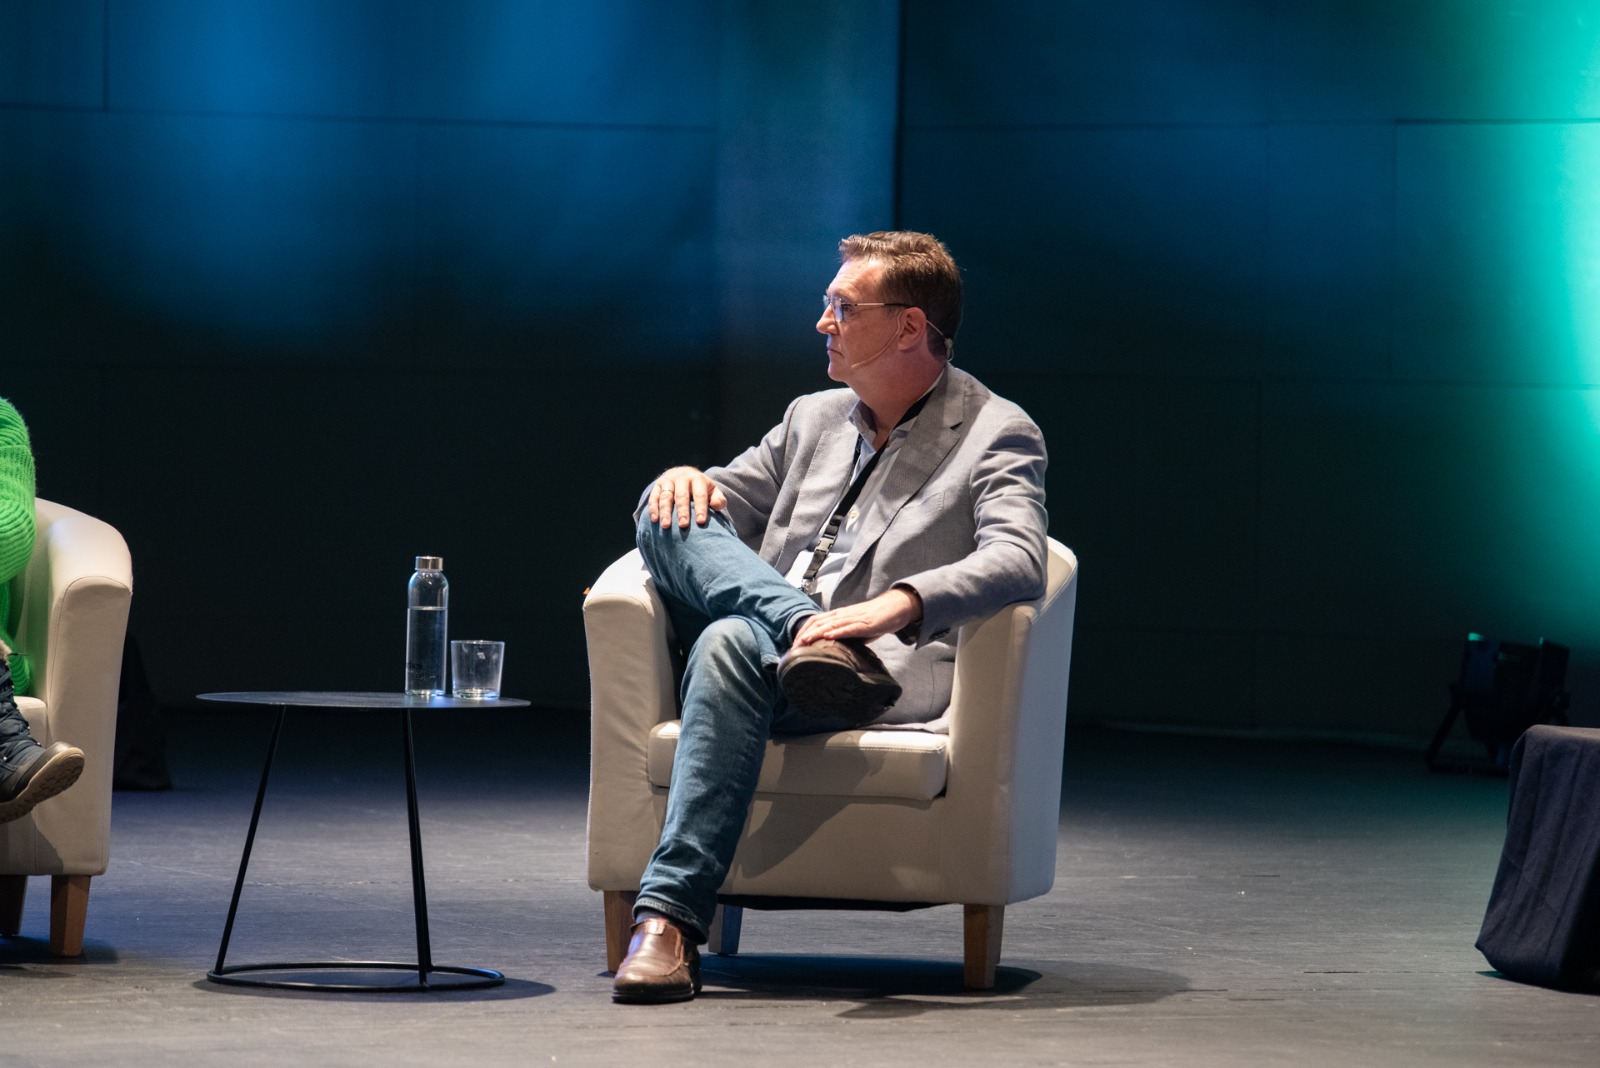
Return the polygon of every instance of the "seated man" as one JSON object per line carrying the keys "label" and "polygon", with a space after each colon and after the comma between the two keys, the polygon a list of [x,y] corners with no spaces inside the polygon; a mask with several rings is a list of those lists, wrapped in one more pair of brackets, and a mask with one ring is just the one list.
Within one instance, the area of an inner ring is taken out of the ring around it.
{"label": "seated man", "polygon": [[699,989],[698,957],[758,779],[765,744],[771,734],[823,732],[879,723],[918,723],[939,717],[951,698],[957,628],[1009,604],[1043,594],[1047,519],[1044,504],[1045,447],[1039,430],[1023,411],[949,364],[961,312],[961,275],[943,244],[926,234],[896,232],[847,237],[816,328],[827,340],[828,376],[848,387],[800,397],[762,441],[722,468],[669,468],[645,491],[635,516],[638,546],[687,653],[681,692],[681,727],[661,839],[642,877],[630,947],[614,978],[615,1000],[651,1002],[690,999]]}
{"label": "seated man", "polygon": [[6,628],[10,613],[10,581],[23,570],[32,554],[35,532],[34,520],[35,494],[34,465],[26,426],[14,406],[0,397],[0,823],[9,822],[29,813],[38,803],[72,786],[84,768],[84,752],[61,741],[43,748],[32,737],[27,723],[17,706],[14,695],[27,692],[31,676],[29,660],[11,650],[12,640]]}

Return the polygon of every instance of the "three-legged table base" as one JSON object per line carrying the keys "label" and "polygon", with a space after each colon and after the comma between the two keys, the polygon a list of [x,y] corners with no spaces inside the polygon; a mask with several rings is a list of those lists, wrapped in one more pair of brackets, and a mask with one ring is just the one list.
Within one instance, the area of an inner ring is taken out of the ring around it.
{"label": "three-legged table base", "polygon": [[[441,966],[432,962],[416,789],[411,707],[454,706],[452,699],[416,699],[397,694],[280,694],[229,694],[201,695],[209,699],[276,705],[278,711],[260,781],[215,966],[206,974],[209,981],[225,985],[336,992],[410,992],[483,989],[504,983],[503,973],[488,969]],[[328,707],[393,708],[401,710],[417,953],[417,962],[329,961],[263,963],[229,966],[225,962],[273,762],[289,705],[318,707],[325,700]],[[324,982],[300,974],[333,971],[350,974],[401,972],[414,973],[414,977],[403,982],[359,982]],[[499,703],[526,705],[520,701]]]}
{"label": "three-legged table base", "polygon": [[[416,963],[351,961],[347,962],[310,962],[237,965],[207,972],[207,979],[218,984],[282,989],[372,993],[473,990],[501,985],[505,981],[502,972],[486,969],[434,966],[424,973]],[[353,973],[387,971],[414,972],[413,978],[405,982],[383,984],[363,982],[340,983],[288,978],[294,974],[318,970],[335,970]],[[274,973],[282,973],[280,977],[240,973]],[[465,979],[444,978],[457,976]]]}

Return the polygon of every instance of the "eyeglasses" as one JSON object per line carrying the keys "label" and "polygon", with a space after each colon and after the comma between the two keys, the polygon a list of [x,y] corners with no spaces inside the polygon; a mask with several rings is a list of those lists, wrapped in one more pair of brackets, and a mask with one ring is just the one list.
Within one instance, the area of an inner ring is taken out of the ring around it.
{"label": "eyeglasses", "polygon": [[831,310],[837,322],[841,324],[848,322],[855,309],[862,308],[885,307],[913,307],[908,303],[885,302],[850,302],[837,295],[832,296],[823,294],[824,316]]}

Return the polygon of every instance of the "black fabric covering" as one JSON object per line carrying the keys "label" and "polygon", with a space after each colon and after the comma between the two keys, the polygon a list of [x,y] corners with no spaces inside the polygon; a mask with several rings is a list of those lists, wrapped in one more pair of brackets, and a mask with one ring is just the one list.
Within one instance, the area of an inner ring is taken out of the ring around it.
{"label": "black fabric covering", "polygon": [[1572,990],[1600,990],[1600,729],[1540,725],[1530,728],[1513,747],[1510,763],[1510,801],[1505,844],[1477,947],[1504,976],[1529,983]]}

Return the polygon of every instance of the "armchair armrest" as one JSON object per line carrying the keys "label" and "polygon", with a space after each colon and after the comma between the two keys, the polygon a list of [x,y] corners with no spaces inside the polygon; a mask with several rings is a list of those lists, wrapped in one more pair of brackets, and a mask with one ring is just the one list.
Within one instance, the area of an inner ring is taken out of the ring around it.
{"label": "armchair armrest", "polygon": [[583,605],[591,681],[591,762],[589,824],[589,879],[592,889],[635,890],[638,872],[628,868],[652,850],[659,833],[659,818],[647,774],[647,746],[649,731],[661,722],[677,718],[677,682],[670,621],[636,550],[610,564],[590,588]]}
{"label": "armchair armrest", "polygon": [[37,739],[44,744],[63,739],[85,750],[87,766],[78,784],[33,814],[38,834],[22,841],[24,820],[10,839],[11,853],[47,841],[57,855],[44,870],[93,875],[103,872],[109,857],[109,818],[121,656],[132,589],[131,560],[123,538],[110,524],[62,505],[41,499],[36,501],[37,537],[34,553],[20,580],[21,617],[17,629],[17,645],[34,657],[34,696],[44,704],[43,721],[35,724]]}
{"label": "armchair armrest", "polygon": [[[1078,562],[1069,549],[1050,539],[1046,591],[1040,600],[1009,605],[984,621],[963,627],[958,640],[955,686],[949,716],[950,766],[946,795],[949,811],[947,852],[963,856],[963,868],[950,874],[962,886],[955,896],[970,903],[999,905],[1045,893],[1053,883]],[[1007,900],[990,900],[1002,886]]]}

